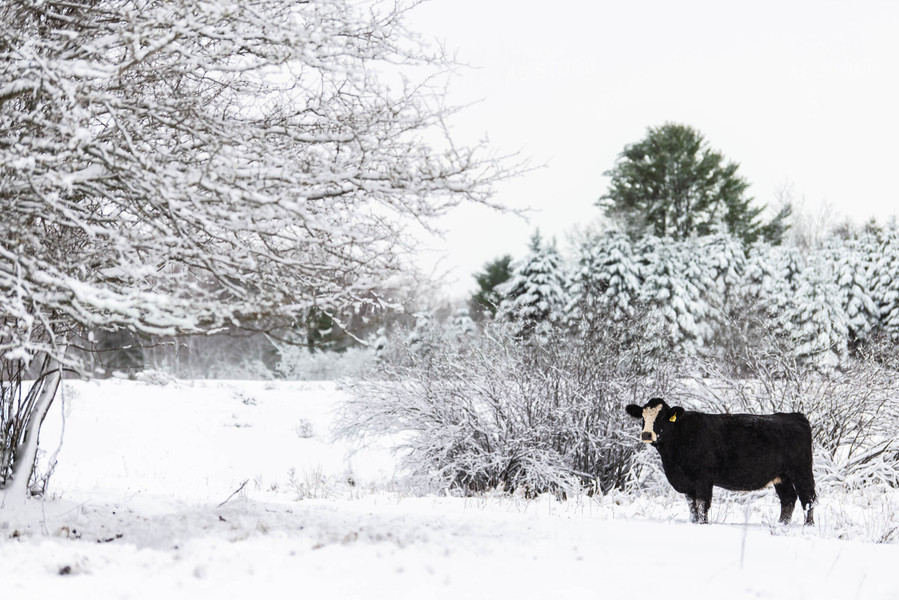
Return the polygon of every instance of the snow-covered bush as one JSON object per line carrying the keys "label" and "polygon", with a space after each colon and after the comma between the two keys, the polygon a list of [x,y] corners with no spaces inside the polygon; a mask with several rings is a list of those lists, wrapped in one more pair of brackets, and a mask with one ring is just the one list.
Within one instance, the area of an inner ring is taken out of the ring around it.
{"label": "snow-covered bush", "polygon": [[632,401],[641,401],[651,393],[665,393],[663,377],[645,375],[650,366],[640,362],[641,344],[621,345],[622,327],[593,327],[593,335],[572,338],[557,335],[542,343],[521,343],[515,332],[500,324],[489,324],[481,335],[458,339],[433,329],[428,344],[432,351],[422,355],[398,336],[376,370],[345,388],[351,399],[343,406],[340,433],[346,436],[396,434],[402,441],[411,471],[439,487],[456,489],[468,493],[492,489],[521,490],[529,494],[551,491],[562,492],[584,485],[603,492],[626,485],[637,445],[622,407]]}
{"label": "snow-covered bush", "polygon": [[335,380],[358,375],[364,371],[375,361],[376,350],[369,347],[352,347],[340,352],[333,351],[327,352],[310,352],[307,348],[289,345],[278,345],[279,360],[275,367],[275,373],[279,378],[291,380],[312,381]]}
{"label": "snow-covered bush", "polygon": [[151,369],[142,371],[136,374],[135,379],[148,385],[161,386],[165,386],[174,383],[175,378],[171,373]]}
{"label": "snow-covered bush", "polygon": [[315,430],[310,420],[305,418],[301,418],[294,429],[297,435],[301,439],[309,439],[315,437]]}

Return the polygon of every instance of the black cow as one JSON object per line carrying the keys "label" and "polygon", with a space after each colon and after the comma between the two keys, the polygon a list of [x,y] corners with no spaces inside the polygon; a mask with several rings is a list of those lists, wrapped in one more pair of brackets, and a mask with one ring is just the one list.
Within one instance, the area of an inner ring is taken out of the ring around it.
{"label": "black cow", "polygon": [[660,398],[653,398],[643,407],[632,404],[625,408],[630,416],[643,419],[642,441],[653,445],[659,451],[666,476],[673,488],[688,497],[692,522],[707,523],[713,486],[742,491],[756,490],[773,484],[781,503],[780,523],[789,524],[798,495],[806,514],[805,525],[814,524],[813,513],[816,497],[812,468],[812,441],[809,420],[801,413],[778,413],[771,415],[729,414],[709,414],[684,410],[680,407],[671,407]]}

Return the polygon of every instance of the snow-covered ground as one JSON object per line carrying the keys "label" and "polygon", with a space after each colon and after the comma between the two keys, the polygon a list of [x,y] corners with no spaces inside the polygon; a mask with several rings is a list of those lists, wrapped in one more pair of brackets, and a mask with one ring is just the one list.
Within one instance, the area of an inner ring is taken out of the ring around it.
{"label": "snow-covered ground", "polygon": [[65,435],[48,499],[15,512],[0,512],[0,588],[3,598],[266,598],[270,593],[313,598],[621,598],[642,596],[676,598],[899,598],[898,545],[873,542],[894,537],[899,500],[894,494],[822,492],[816,528],[802,528],[798,511],[790,528],[773,525],[779,509],[772,491],[741,504],[718,497],[711,512],[712,526],[698,526],[687,523],[686,503],[675,495],[531,500],[504,496],[461,498],[411,495],[396,479],[393,456],[384,448],[368,448],[350,456],[347,444],[331,442],[329,429],[340,394],[331,383],[180,382],[163,385],[123,381],[65,382],[65,402],[56,405],[45,426],[42,447],[50,453],[64,421]]}

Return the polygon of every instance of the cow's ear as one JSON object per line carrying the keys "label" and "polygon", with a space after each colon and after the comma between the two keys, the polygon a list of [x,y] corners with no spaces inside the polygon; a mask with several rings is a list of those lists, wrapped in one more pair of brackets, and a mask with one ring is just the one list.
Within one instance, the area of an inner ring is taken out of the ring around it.
{"label": "cow's ear", "polygon": [[670,409],[669,414],[668,420],[671,422],[675,422],[683,415],[685,411],[682,407],[677,406]]}
{"label": "cow's ear", "polygon": [[634,404],[626,405],[626,411],[631,417],[638,418],[642,418],[643,414],[643,409],[639,406]]}

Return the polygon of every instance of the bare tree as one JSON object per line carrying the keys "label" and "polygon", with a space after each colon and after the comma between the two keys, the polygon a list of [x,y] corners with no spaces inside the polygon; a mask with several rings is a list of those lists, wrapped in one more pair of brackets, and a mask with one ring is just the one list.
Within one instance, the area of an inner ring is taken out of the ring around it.
{"label": "bare tree", "polygon": [[[441,82],[449,61],[419,43],[403,24],[407,3],[362,5],[346,0],[289,3],[278,0],[22,0],[0,2],[0,337],[4,410],[3,462],[0,473],[6,500],[23,497],[33,464],[39,427],[58,384],[61,369],[79,366],[67,348],[90,329],[115,327],[146,335],[199,334],[261,321],[289,322],[312,305],[329,315],[359,304],[377,304],[384,280],[404,270],[411,245],[406,232],[464,201],[488,203],[493,183],[517,170],[482,148],[453,145],[443,122],[452,111],[443,102]],[[19,411],[6,410],[6,403],[20,397],[42,398]],[[37,388],[22,394],[26,369],[33,369]]]}
{"label": "bare tree", "polygon": [[839,227],[839,216],[832,204],[824,200],[818,205],[813,207],[804,195],[797,199],[794,192],[794,186],[790,183],[785,183],[775,191],[778,206],[791,208],[792,212],[789,219],[789,228],[785,236],[787,242],[806,252],[820,247],[824,242]]}

